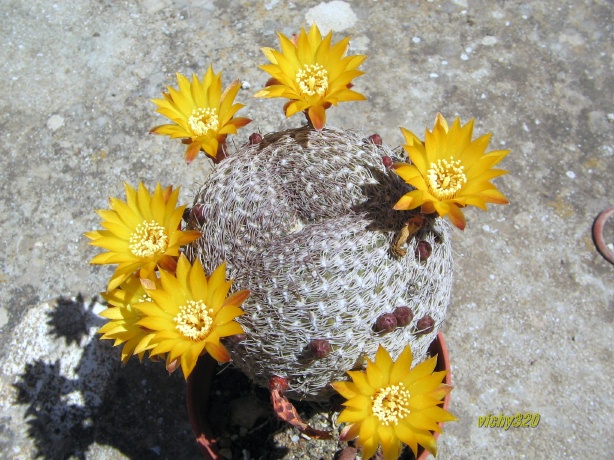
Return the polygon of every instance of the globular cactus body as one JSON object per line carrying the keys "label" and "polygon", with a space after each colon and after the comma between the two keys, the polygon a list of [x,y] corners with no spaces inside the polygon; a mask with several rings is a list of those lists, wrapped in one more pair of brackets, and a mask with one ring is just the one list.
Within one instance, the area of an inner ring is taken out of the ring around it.
{"label": "globular cactus body", "polygon": [[[208,272],[226,259],[229,277],[234,278],[233,290],[250,289],[251,295],[243,305],[246,314],[237,320],[245,330],[245,339],[237,343],[228,343],[234,363],[255,382],[265,387],[272,376],[282,376],[289,382],[288,396],[310,400],[324,400],[334,392],[328,383],[346,379],[346,370],[364,368],[366,356],[373,358],[380,343],[395,358],[409,342],[416,362],[422,361],[444,318],[452,285],[452,258],[447,226],[440,218],[428,218],[425,227],[406,243],[404,257],[391,250],[403,226],[413,212],[392,210],[393,205],[410,187],[384,164],[381,157],[396,155],[385,145],[376,145],[368,138],[357,133],[329,128],[319,131],[304,127],[265,136],[260,142],[243,146],[216,167],[194,200],[199,213],[190,218],[189,227],[200,230],[203,236],[186,249],[190,258],[199,258]],[[398,306],[410,307],[413,317],[410,323],[390,331],[378,331],[375,326],[380,315],[393,313]],[[425,334],[418,334],[417,321],[428,315],[435,321],[433,330]],[[433,250],[427,260],[416,256],[417,241],[427,241]],[[322,340],[328,344],[327,353],[314,353],[310,344]]]}

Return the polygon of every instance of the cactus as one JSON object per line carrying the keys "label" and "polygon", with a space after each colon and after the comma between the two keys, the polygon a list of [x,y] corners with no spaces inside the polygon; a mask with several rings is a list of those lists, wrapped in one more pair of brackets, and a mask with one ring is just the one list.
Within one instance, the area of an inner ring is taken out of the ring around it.
{"label": "cactus", "polygon": [[[406,223],[416,216],[416,211],[395,211],[392,206],[411,188],[386,166],[397,156],[389,147],[356,132],[331,128],[317,131],[307,126],[264,136],[241,147],[216,167],[196,196],[187,228],[201,231],[203,236],[189,245],[185,251],[190,259],[198,258],[209,273],[223,261],[227,261],[228,277],[234,278],[233,290],[250,289],[252,294],[242,307],[247,313],[237,320],[246,332],[242,340],[226,340],[233,362],[252,380],[265,387],[271,377],[280,376],[288,380],[288,396],[308,400],[326,400],[333,392],[330,382],[345,379],[346,370],[364,368],[365,357],[372,357],[381,343],[395,359],[409,342],[414,355],[414,365],[425,359],[428,347],[439,330],[448,306],[452,281],[452,255],[446,222],[430,214],[411,234],[403,234]],[[429,331],[419,331],[418,322],[428,315],[435,323]],[[378,328],[378,318],[388,314],[395,320],[389,328]],[[425,257],[419,246],[431,246],[431,253]],[[402,320],[397,324],[394,311],[403,311]]]}
{"label": "cactus", "polygon": [[104,229],[85,233],[93,245],[108,250],[92,259],[92,264],[118,264],[107,287],[111,306],[100,314],[111,321],[100,329],[101,336],[123,346],[122,359],[147,353],[154,359],[164,359],[169,373],[181,367],[186,380],[204,354],[220,362],[233,361],[252,381],[269,389],[274,414],[311,438],[330,439],[334,432],[315,429],[306,424],[287,397],[324,402],[337,392],[347,402],[336,421],[349,424],[339,434],[340,441],[355,439],[364,459],[372,457],[380,445],[385,460],[397,460],[403,442],[417,455],[417,442],[436,456],[435,440],[429,432],[439,423],[457,419],[439,406],[453,388],[441,380],[447,372],[433,373],[436,358],[426,359],[427,351],[445,318],[452,282],[452,254],[445,216],[460,231],[467,225],[463,209],[470,205],[485,210],[488,203],[506,204],[509,200],[489,181],[508,172],[492,168],[504,159],[509,150],[486,151],[490,133],[472,140],[474,119],[462,126],[458,117],[450,125],[440,112],[422,140],[403,127],[403,155],[395,155],[378,134],[368,135],[326,126],[326,110],[340,103],[367,99],[352,89],[366,55],[347,55],[349,37],[332,45],[332,32],[323,37],[315,24],[290,38],[278,33],[281,51],[266,47],[261,49],[270,63],[260,67],[272,76],[254,97],[288,99],[283,107],[287,118],[302,112],[308,125],[263,136],[256,132],[235,153],[228,155],[226,137],[252,121],[235,115],[244,105],[234,102],[240,87],[237,79],[222,92],[222,77],[210,66],[202,79],[177,74],[178,89],[168,87],[162,98],[152,100],[171,122],[154,127],[150,132],[182,139],[188,164],[202,151],[214,161],[215,167],[188,210],[176,204],[178,190],[158,184],[151,194],[141,182],[137,191],[126,184],[126,202],[112,197],[109,210],[98,210]]}

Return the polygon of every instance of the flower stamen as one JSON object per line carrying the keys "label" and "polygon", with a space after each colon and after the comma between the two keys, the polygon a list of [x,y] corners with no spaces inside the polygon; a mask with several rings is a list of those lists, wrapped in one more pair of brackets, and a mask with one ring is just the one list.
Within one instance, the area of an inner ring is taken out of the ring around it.
{"label": "flower stamen", "polygon": [[190,127],[196,136],[205,135],[210,130],[217,132],[219,127],[219,120],[216,108],[198,108],[193,110],[191,115],[188,120]]}
{"label": "flower stamen", "polygon": [[456,195],[467,182],[467,178],[464,172],[464,167],[459,160],[454,160],[452,157],[450,160],[444,159],[439,159],[436,163],[432,162],[426,176],[428,186],[432,194],[439,200],[444,200],[452,198]]}
{"label": "flower stamen", "polygon": [[129,242],[129,247],[133,255],[142,258],[151,258],[157,255],[164,254],[168,246],[168,236],[165,228],[154,221],[146,221],[138,225],[130,237]]}
{"label": "flower stamen", "polygon": [[213,322],[211,315],[214,312],[206,306],[202,300],[197,301],[189,300],[187,304],[179,307],[179,312],[173,320],[177,323],[176,328],[185,338],[195,342],[201,341],[207,338],[212,330]]}
{"label": "flower stamen", "polygon": [[378,391],[371,397],[372,401],[372,409],[373,413],[380,421],[385,426],[395,424],[409,415],[410,411],[408,407],[410,397],[410,393],[404,387],[403,383],[399,382],[397,385],[393,385],[383,388]]}
{"label": "flower stamen", "polygon": [[327,70],[322,66],[318,64],[305,64],[302,69],[297,72],[296,77],[296,81],[302,94],[310,96],[317,94],[320,96],[324,96],[328,88],[328,81]]}

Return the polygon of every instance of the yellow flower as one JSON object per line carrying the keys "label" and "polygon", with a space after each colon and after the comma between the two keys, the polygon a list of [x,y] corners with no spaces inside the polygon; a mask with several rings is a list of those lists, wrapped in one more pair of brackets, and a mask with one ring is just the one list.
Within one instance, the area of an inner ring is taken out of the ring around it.
{"label": "yellow flower", "polygon": [[436,356],[416,365],[411,371],[412,353],[409,344],[394,363],[388,353],[382,346],[378,348],[374,362],[368,360],[366,371],[348,371],[353,382],[333,382],[332,385],[347,401],[343,404],[347,407],[339,414],[338,423],[348,422],[352,424],[343,438],[348,439],[358,438],[357,443],[363,450],[363,459],[371,458],[381,443],[385,460],[395,460],[400,456],[401,442],[408,445],[416,457],[418,443],[436,456],[436,443],[431,431],[441,432],[438,422],[453,421],[457,418],[439,406],[443,399],[453,388],[442,383],[447,371],[433,372],[436,364]]}
{"label": "yellow flower", "polygon": [[291,40],[279,33],[281,52],[266,47],[261,49],[271,63],[259,67],[272,76],[265,88],[255,94],[255,97],[273,98],[278,97],[286,98],[290,100],[284,107],[286,116],[289,117],[304,110],[314,129],[321,130],[326,122],[325,110],[339,102],[365,100],[365,96],[350,89],[352,80],[365,73],[357,69],[367,57],[363,55],[344,56],[349,44],[349,37],[331,46],[332,31],[323,39],[317,26],[313,24],[307,34],[303,28],[298,37]]}
{"label": "yellow flower", "polygon": [[223,151],[218,151],[224,146],[227,135],[237,133],[237,129],[247,124],[252,120],[242,117],[233,118],[236,112],[242,108],[243,104],[232,104],[240,88],[239,80],[235,81],[222,92],[221,72],[216,75],[210,65],[201,82],[194,74],[191,82],[183,74],[177,74],[179,90],[172,87],[167,87],[169,93],[163,93],[163,98],[151,100],[158,106],[157,112],[169,118],[174,124],[166,124],[154,127],[150,132],[158,134],[168,135],[172,138],[183,138],[188,145],[185,155],[186,162],[189,164],[201,150],[214,159],[222,159],[225,155]]}
{"label": "yellow flower", "polygon": [[436,212],[441,216],[449,215],[451,222],[460,229],[464,229],[466,222],[461,208],[470,205],[486,210],[486,203],[507,204],[507,199],[489,180],[507,173],[507,171],[491,168],[502,160],[510,150],[497,150],[484,154],[492,134],[484,135],[472,141],[473,119],[461,127],[459,117],[455,120],[450,128],[442,115],[438,114],[432,131],[426,130],[424,143],[411,132],[401,127],[406,141],[404,147],[408,154],[412,164],[398,163],[392,165],[396,173],[415,189],[401,197],[393,208],[399,210],[410,210],[421,206],[421,212],[427,214]]}
{"label": "yellow flower", "polygon": [[232,281],[225,281],[225,261],[208,278],[198,260],[192,266],[185,256],[181,255],[178,262],[175,276],[163,270],[160,271],[161,288],[146,291],[153,301],[133,305],[145,316],[136,324],[156,332],[150,343],[153,347],[149,353],[153,356],[167,353],[167,367],[176,367],[172,363],[179,359],[186,380],[192,371],[200,355],[207,353],[220,362],[230,361],[230,354],[220,342],[220,338],[244,333],[243,328],[233,319],[245,313],[240,307],[250,293],[246,290],[239,291],[227,297]]}
{"label": "yellow flower", "polygon": [[179,228],[185,206],[176,207],[179,189],[171,190],[170,186],[165,191],[158,183],[153,194],[149,193],[141,181],[137,191],[125,183],[127,203],[115,198],[110,199],[111,210],[99,210],[95,212],[103,219],[102,225],[105,230],[98,230],[85,233],[85,236],[92,240],[89,244],[109,250],[94,257],[90,263],[95,264],[119,264],[108,284],[107,290],[110,291],[116,288],[136,271],[140,269],[140,278],[149,278],[158,266],[170,270],[174,268],[180,247],[200,237],[200,233],[196,231],[181,231]]}
{"label": "yellow flower", "polygon": [[[145,301],[152,301],[147,295],[140,279],[135,276],[131,276],[122,283],[118,288],[101,295],[111,305],[99,315],[110,320],[97,331],[102,334],[101,339],[115,339],[114,346],[122,345],[121,361],[125,364],[132,355],[136,354],[141,361],[149,346],[149,342],[154,336],[153,332],[136,324],[144,315],[132,305]],[[154,283],[156,281],[148,280]]]}

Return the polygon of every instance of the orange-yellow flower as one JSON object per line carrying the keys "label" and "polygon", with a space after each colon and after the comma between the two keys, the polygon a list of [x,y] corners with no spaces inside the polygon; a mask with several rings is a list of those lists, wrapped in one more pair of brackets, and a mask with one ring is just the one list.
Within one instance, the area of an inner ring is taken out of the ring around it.
{"label": "orange-yellow flower", "polygon": [[393,165],[394,171],[415,189],[401,197],[393,208],[399,210],[410,210],[421,206],[421,212],[427,214],[436,212],[442,217],[448,215],[452,223],[463,231],[466,221],[461,208],[471,205],[487,211],[486,203],[507,204],[507,199],[489,180],[507,173],[507,171],[491,168],[500,162],[508,154],[510,150],[497,150],[484,154],[492,134],[486,134],[472,141],[473,119],[462,127],[458,117],[450,128],[442,115],[438,114],[432,131],[426,130],[424,143],[408,130],[401,128],[406,142],[404,146],[412,163],[397,163]]}
{"label": "orange-yellow flower", "polygon": [[[114,346],[122,345],[121,356],[121,361],[125,364],[132,355],[136,354],[141,361],[149,346],[149,342],[154,336],[153,332],[137,324],[144,315],[132,306],[143,301],[152,301],[147,295],[140,279],[135,276],[130,276],[117,288],[101,295],[108,302],[109,307],[101,312],[99,315],[110,320],[97,331],[102,334],[101,339],[111,339],[115,341]],[[149,280],[154,284],[154,280]]]}
{"label": "orange-yellow flower", "polygon": [[453,421],[457,418],[439,406],[443,399],[453,388],[442,383],[447,371],[435,372],[436,357],[431,358],[410,369],[413,357],[409,344],[394,363],[386,350],[381,345],[377,350],[375,361],[368,360],[366,371],[347,371],[353,382],[333,382],[332,385],[347,401],[343,404],[347,407],[338,416],[338,423],[346,422],[351,424],[343,439],[357,438],[357,445],[363,449],[362,459],[370,459],[374,454],[380,444],[385,460],[396,460],[399,456],[402,443],[408,444],[416,457],[418,443],[436,456],[436,442],[431,431],[441,432],[438,422]]}
{"label": "orange-yellow flower", "polygon": [[[177,73],[178,85],[178,90],[172,87],[167,87],[168,93],[163,93],[163,98],[151,100],[158,106],[157,112],[169,118],[174,124],[164,124],[153,128],[150,132],[158,134],[168,135],[172,138],[183,138],[188,145],[185,155],[186,162],[190,163],[201,150],[214,159],[218,158],[218,151],[225,143],[227,135],[237,133],[237,129],[247,124],[252,120],[242,117],[233,118],[236,112],[242,108],[243,104],[234,104],[234,100],[240,88],[239,80],[235,81],[222,92],[222,72],[216,75],[210,65],[202,81],[194,74],[191,81],[182,74]],[[225,155],[221,151],[220,158]]]}
{"label": "orange-yellow flower", "polygon": [[181,255],[177,264],[176,276],[160,269],[161,288],[146,291],[152,301],[139,303],[133,306],[144,315],[137,324],[153,331],[156,335],[150,340],[151,356],[166,354],[167,367],[175,367],[172,363],[179,361],[186,379],[192,371],[200,355],[207,353],[220,362],[230,361],[230,356],[224,345],[219,342],[221,338],[243,333],[243,328],[233,319],[245,313],[240,307],[249,295],[249,290],[238,291],[227,297],[232,281],[226,281],[225,276],[226,265],[224,261],[208,278],[201,264],[197,259],[192,266],[185,256]]}
{"label": "orange-yellow flower", "polygon": [[273,98],[278,97],[290,99],[284,108],[286,116],[289,117],[301,111],[305,111],[312,125],[318,130],[322,129],[326,121],[325,109],[340,102],[366,100],[365,96],[350,89],[352,80],[365,73],[357,69],[367,57],[363,55],[345,56],[349,43],[348,37],[332,45],[332,31],[323,38],[317,26],[313,24],[307,34],[303,28],[299,35],[291,40],[279,32],[281,52],[266,47],[261,49],[271,63],[259,67],[272,76],[265,88],[255,94],[255,97]]}
{"label": "orange-yellow flower", "polygon": [[179,189],[171,190],[170,187],[164,190],[158,183],[153,194],[149,193],[141,181],[137,191],[125,183],[127,202],[115,198],[110,198],[110,210],[99,210],[95,212],[103,219],[102,225],[105,229],[84,233],[91,240],[90,244],[108,250],[92,258],[91,264],[119,264],[108,284],[107,291],[115,289],[136,271],[140,270],[139,278],[150,278],[157,266],[173,270],[180,247],[197,239],[201,234],[196,231],[181,231],[179,228],[185,206],[176,207]]}

